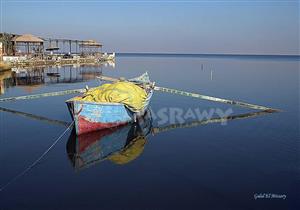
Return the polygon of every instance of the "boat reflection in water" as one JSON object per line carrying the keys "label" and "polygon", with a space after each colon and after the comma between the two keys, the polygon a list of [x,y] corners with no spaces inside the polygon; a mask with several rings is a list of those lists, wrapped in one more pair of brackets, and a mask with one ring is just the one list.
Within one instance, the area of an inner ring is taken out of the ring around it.
{"label": "boat reflection in water", "polygon": [[145,145],[147,140],[146,137],[151,132],[152,126],[152,121],[150,111],[147,111],[144,117],[138,119],[136,123],[130,124],[124,126],[101,130],[89,133],[84,134],[77,136],[74,128],[72,132],[67,143],[67,150],[68,156],[72,163],[73,167],[77,170],[83,169],[100,162],[104,160],[109,160],[116,164],[125,164],[130,162],[137,158],[143,151]]}
{"label": "boat reflection in water", "polygon": [[[147,110],[145,115],[141,118],[138,119],[136,123],[126,125],[84,134],[77,137],[74,126],[66,146],[68,156],[76,170],[83,169],[107,159],[117,164],[125,164],[137,158],[142,152],[147,141],[147,137],[150,133],[154,135],[176,129],[192,128],[193,127],[203,126],[208,124],[221,123],[229,121],[247,119],[271,114],[278,112],[268,110],[221,117],[212,118],[204,120],[198,120],[182,123],[169,124],[164,126],[156,127],[152,126],[154,121],[151,117],[151,111]],[[70,123],[33,114],[10,109],[2,107],[0,107],[0,112],[6,112],[35,120],[62,126],[66,127],[70,126]]]}
{"label": "boat reflection in water", "polygon": [[221,123],[225,121],[240,120],[276,113],[268,110],[255,112],[251,112],[243,114],[212,118],[211,119],[174,124],[167,125],[160,127],[153,127],[152,124],[151,111],[147,110],[146,115],[133,124],[129,124],[125,126],[112,128],[98,131],[84,134],[77,136],[74,128],[67,143],[67,154],[73,165],[76,170],[83,169],[100,162],[104,160],[109,160],[114,163],[119,164],[125,164],[137,158],[142,153],[147,140],[147,135],[151,133],[151,134],[155,135],[175,129],[188,128],[201,126],[214,123]]}

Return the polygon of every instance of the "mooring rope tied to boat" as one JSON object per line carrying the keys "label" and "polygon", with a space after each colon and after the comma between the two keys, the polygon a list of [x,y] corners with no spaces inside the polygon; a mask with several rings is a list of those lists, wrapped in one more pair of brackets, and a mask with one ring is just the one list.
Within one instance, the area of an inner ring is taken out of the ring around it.
{"label": "mooring rope tied to boat", "polygon": [[0,192],[2,191],[8,186],[24,175],[38,164],[50,151],[62,138],[67,132],[67,131],[71,129],[74,123],[74,121],[72,121],[68,127],[60,134],[45,152],[31,164],[20,173],[18,174],[5,184],[0,188]]}

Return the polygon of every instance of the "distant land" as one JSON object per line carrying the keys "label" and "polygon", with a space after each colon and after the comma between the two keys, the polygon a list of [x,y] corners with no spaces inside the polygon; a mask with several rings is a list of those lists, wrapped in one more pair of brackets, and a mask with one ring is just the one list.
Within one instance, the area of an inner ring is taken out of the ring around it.
{"label": "distant land", "polygon": [[277,54],[237,54],[213,53],[165,53],[145,52],[119,52],[115,54],[117,55],[124,56],[163,56],[174,57],[178,56],[187,57],[235,57],[262,58],[285,58],[300,59],[300,55]]}

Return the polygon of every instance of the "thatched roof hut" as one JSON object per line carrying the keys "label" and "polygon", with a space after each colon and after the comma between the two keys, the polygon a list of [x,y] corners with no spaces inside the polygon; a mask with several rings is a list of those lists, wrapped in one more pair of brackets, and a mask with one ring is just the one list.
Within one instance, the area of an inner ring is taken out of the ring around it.
{"label": "thatched roof hut", "polygon": [[[43,50],[44,40],[36,36],[29,34],[23,34],[25,35],[20,35],[12,38],[12,40],[14,47],[14,51],[16,52],[17,48],[22,47],[24,50],[24,47],[27,48],[26,53],[27,54],[43,55]],[[20,48],[19,51],[20,53]],[[16,55],[16,53],[14,54]]]}
{"label": "thatched roof hut", "polygon": [[83,41],[80,45],[82,47],[102,47],[102,44],[99,43],[94,40],[85,40],[87,41]]}
{"label": "thatched roof hut", "polygon": [[43,43],[44,41],[44,40],[40,38],[30,34],[25,34],[23,35],[17,36],[12,39],[12,41],[16,42],[31,43]]}

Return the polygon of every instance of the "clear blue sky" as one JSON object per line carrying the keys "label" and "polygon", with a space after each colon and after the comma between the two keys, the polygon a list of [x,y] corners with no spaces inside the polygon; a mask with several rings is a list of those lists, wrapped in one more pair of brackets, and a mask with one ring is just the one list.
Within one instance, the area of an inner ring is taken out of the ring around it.
{"label": "clear blue sky", "polygon": [[299,1],[242,1],[150,1],[68,1],[32,1],[1,0],[1,31],[21,34],[28,33],[44,37],[90,39],[96,39],[104,44],[104,50],[120,52],[160,52],[183,53],[228,53],[263,54],[299,54]]}

